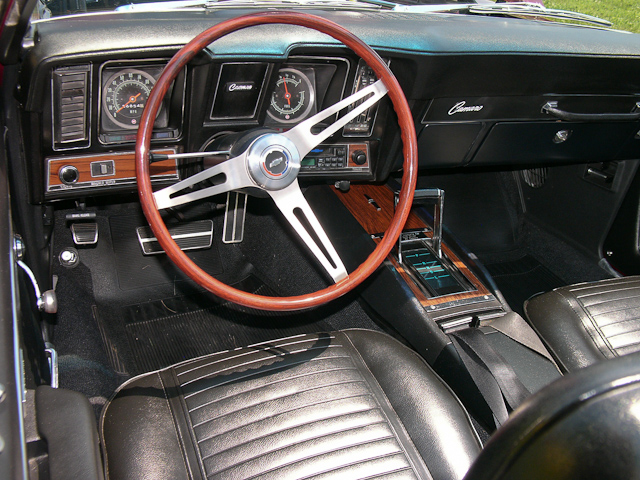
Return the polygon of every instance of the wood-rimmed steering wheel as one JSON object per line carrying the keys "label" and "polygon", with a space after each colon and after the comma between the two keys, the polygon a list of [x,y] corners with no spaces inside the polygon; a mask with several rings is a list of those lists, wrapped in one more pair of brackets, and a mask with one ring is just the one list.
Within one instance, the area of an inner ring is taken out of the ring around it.
{"label": "wood-rimmed steering wheel", "polygon": [[[417,152],[416,133],[410,109],[398,82],[386,64],[368,45],[344,28],[321,17],[295,12],[270,11],[234,18],[214,26],[197,36],[177,53],[169,62],[152,90],[140,121],[136,144],[136,167],[138,191],[144,214],[159,243],[176,266],[198,284],[219,297],[234,303],[261,310],[284,311],[306,309],[326,303],[348,292],[360,284],[376,270],[393,248],[410,212],[417,175]],[[262,24],[286,24],[307,27],[329,35],[349,47],[372,68],[379,80],[373,84],[303,121],[284,133],[265,133],[258,135],[241,154],[153,193],[149,171],[150,142],[155,118],[169,87],[178,74],[194,56],[214,41],[236,30]],[[249,187],[259,188],[268,194],[311,251],[336,283],[324,289],[303,295],[286,297],[266,297],[238,290],[217,280],[202,270],[182,251],[171,237],[159,211],[222,193]],[[395,214],[383,238],[365,261],[351,273],[347,272],[340,258],[301,192],[297,179],[301,160],[315,147],[380,100],[385,94],[389,95],[398,118],[403,144],[403,175],[399,200]],[[311,133],[311,128],[361,99],[365,100],[319,133]],[[214,176],[219,181],[213,186],[194,191],[189,188]]]}

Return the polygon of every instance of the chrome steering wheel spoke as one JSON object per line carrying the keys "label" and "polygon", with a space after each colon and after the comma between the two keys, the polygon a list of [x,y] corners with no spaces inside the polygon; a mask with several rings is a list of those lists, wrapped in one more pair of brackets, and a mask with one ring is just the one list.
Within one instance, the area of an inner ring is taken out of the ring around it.
{"label": "chrome steering wheel spoke", "polygon": [[[157,208],[161,210],[189,203],[219,194],[255,185],[246,171],[246,152],[238,156],[211,167],[163,189],[156,191],[153,195]],[[186,190],[210,179],[215,184],[196,190]]]}
{"label": "chrome steering wheel spoke", "polygon": [[[387,92],[387,88],[381,80],[359,91],[304,121],[284,134],[265,134],[258,136],[245,152],[236,157],[209,168],[175,184],[157,191],[153,195],[157,208],[161,210],[189,203],[219,194],[248,187],[258,187],[270,195],[284,216],[335,282],[345,279],[348,275],[343,263],[301,191],[296,177],[303,157],[320,143],[325,140],[359,115],[377,103]],[[320,122],[335,115],[351,105],[355,105],[350,111],[318,133],[312,133],[311,129]],[[210,180],[215,185],[194,189],[199,183]]]}
{"label": "chrome steering wheel spoke", "polygon": [[[371,85],[357,92],[307,119],[281,135],[292,141],[296,146],[301,159],[305,156],[314,148],[358,116],[377,103],[381,98],[385,96],[388,90],[381,79]],[[336,114],[350,105],[355,103],[363,98],[367,99],[320,132],[312,134],[311,129],[320,122]]]}
{"label": "chrome steering wheel spoke", "polygon": [[284,189],[268,192],[286,219],[336,283],[348,276],[346,269],[343,263],[324,230],[302,193],[296,178],[296,180]]}

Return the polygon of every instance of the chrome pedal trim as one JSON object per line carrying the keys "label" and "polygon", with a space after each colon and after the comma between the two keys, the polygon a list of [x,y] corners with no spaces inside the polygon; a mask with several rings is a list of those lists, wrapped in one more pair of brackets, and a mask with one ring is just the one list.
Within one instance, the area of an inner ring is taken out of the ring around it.
{"label": "chrome pedal trim", "polygon": [[223,237],[222,241],[226,244],[241,243],[243,240],[247,201],[248,195],[240,192],[228,192],[226,201],[223,232]]}
{"label": "chrome pedal trim", "polygon": [[[186,251],[191,250],[206,249],[212,247],[213,233],[213,220],[201,220],[181,224],[169,227],[168,229],[171,236],[181,250]],[[136,229],[138,240],[144,255],[152,255],[164,253],[164,251],[157,241],[157,239],[149,226],[143,226]]]}

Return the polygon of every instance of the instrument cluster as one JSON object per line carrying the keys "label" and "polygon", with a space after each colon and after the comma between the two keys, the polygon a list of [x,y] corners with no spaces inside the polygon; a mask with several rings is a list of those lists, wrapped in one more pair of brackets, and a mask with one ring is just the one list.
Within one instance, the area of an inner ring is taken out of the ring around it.
{"label": "instrument cluster", "polygon": [[286,67],[279,70],[278,75],[278,79],[272,92],[269,105],[267,112],[268,116],[275,122],[286,124],[293,124],[303,120],[311,114],[316,112],[315,103],[315,70]]}
{"label": "instrument cluster", "polygon": [[[163,70],[165,64],[163,61],[144,64],[116,62],[107,63],[102,66],[100,73],[99,125],[98,138],[102,144],[113,144],[126,143],[134,141],[141,116],[151,92]],[[185,75],[181,74],[166,96],[158,112],[154,125],[154,137],[160,139],[173,139],[179,137],[182,124],[182,117],[185,87]]]}
{"label": "instrument cluster", "polygon": [[[283,63],[264,61],[232,61],[194,64],[184,69],[169,88],[156,116],[152,137],[152,149],[169,149],[174,152],[202,152],[212,142],[251,128],[266,127],[278,131],[286,130],[341,100],[360,85],[362,66],[342,57],[293,56]],[[136,182],[133,149],[142,115],[150,95],[168,60],[159,58],[138,60],[127,59],[107,61],[96,68],[89,64],[54,69],[51,94],[52,122],[48,129],[52,147],[45,159],[45,195],[49,198],[69,196],[88,189],[108,191],[119,187],[128,188]],[[353,132],[349,123],[325,144],[319,145],[302,160],[301,174],[346,179],[367,177],[371,174],[369,130]],[[165,183],[177,180],[184,165],[178,161],[156,166],[152,175],[155,182]],[[316,127],[332,123],[335,119],[327,118]]]}

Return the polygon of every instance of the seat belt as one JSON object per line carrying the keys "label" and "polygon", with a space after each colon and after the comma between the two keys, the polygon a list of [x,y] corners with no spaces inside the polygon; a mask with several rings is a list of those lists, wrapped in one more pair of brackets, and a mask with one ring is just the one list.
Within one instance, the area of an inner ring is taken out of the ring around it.
{"label": "seat belt", "polygon": [[477,328],[471,328],[450,333],[449,337],[467,370],[491,410],[497,427],[503,424],[508,418],[508,412],[517,408],[531,394],[517,376],[515,372],[499,353],[494,350],[486,339],[484,334]]}
{"label": "seat belt", "polygon": [[506,314],[497,318],[482,322],[482,326],[489,326],[502,333],[513,340],[519,343],[541,355],[551,362],[558,371],[561,372],[557,365],[555,360],[544,345],[540,338],[531,327],[521,316],[514,312],[509,312]]}

